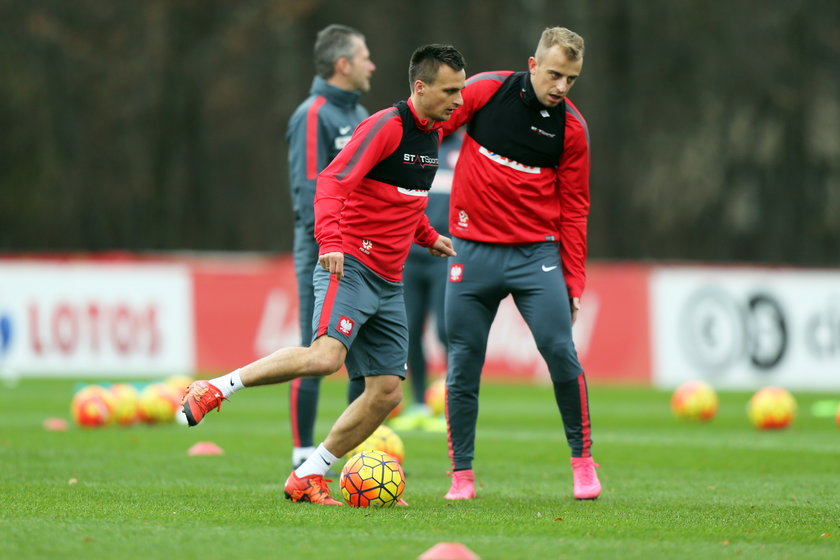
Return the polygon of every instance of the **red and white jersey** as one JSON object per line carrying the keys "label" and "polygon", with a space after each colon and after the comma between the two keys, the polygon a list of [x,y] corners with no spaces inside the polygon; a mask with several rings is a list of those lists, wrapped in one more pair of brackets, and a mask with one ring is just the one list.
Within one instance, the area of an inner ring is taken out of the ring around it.
{"label": "red and white jersey", "polygon": [[[427,204],[429,175],[436,167],[441,134],[439,122],[427,131],[428,120],[419,120],[410,101],[403,115],[397,106],[379,111],[360,123],[347,144],[330,164],[318,176],[315,199],[315,237],[319,245],[319,253],[340,252],[352,255],[386,280],[397,282],[402,280],[402,269],[413,241],[428,248],[439,238],[424,213]],[[393,161],[395,157],[405,165],[392,172],[384,160]],[[377,176],[394,176],[392,181],[375,180],[368,176],[375,167]],[[410,122],[414,130],[404,128],[404,122]]]}
{"label": "red and white jersey", "polygon": [[539,242],[559,242],[565,280],[571,297],[580,297],[585,284],[586,232],[589,207],[589,183],[590,159],[587,124],[577,109],[568,98],[560,106],[549,109],[537,102],[528,72],[497,71],[478,74],[470,78],[462,92],[464,103],[443,126],[445,135],[467,123],[467,131],[455,171],[450,204],[450,233],[455,237],[481,242],[508,245],[529,244]]}

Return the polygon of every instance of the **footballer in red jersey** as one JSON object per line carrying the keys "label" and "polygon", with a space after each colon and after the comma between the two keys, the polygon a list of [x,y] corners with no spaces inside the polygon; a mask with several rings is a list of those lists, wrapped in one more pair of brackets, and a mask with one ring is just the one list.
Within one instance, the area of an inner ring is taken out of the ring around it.
{"label": "footballer in red jersey", "polygon": [[424,213],[427,195],[435,174],[441,135],[440,122],[449,119],[462,102],[461,92],[465,85],[464,58],[453,46],[434,44],[418,48],[411,56],[409,68],[411,95],[408,101],[376,113],[360,123],[344,148],[318,177],[315,198],[315,237],[319,244],[319,265],[314,271],[315,309],[313,316],[314,340],[310,346],[284,348],[219,378],[192,383],[184,397],[182,412],[187,424],[197,425],[209,411],[220,408],[224,400],[241,388],[292,381],[297,378],[330,375],[346,364],[351,379],[364,379],[365,391],[349,405],[314,452],[290,474],[283,489],[288,500],[340,506],[330,495],[325,474],[339,459],[367,438],[401,401],[408,339],[401,280],[402,267],[412,241],[424,246],[435,256],[455,256],[450,239],[434,231]]}
{"label": "footballer in red jersey", "polygon": [[601,490],[590,451],[592,441],[586,380],[574,346],[572,331],[585,283],[586,232],[589,203],[589,138],[585,119],[567,96],[582,71],[584,46],[582,37],[566,28],[546,28],[526,71],[484,72],[470,78],[463,93],[464,104],[443,127],[447,134],[464,125],[466,132],[453,180],[450,208],[450,232],[458,256],[451,260],[446,293],[446,330],[448,338],[447,414],[453,480],[447,499],[469,499],[475,497],[473,466],[479,386],[489,331],[501,300],[510,294],[534,336],[537,347],[548,366],[571,455],[576,499],[596,499]]}

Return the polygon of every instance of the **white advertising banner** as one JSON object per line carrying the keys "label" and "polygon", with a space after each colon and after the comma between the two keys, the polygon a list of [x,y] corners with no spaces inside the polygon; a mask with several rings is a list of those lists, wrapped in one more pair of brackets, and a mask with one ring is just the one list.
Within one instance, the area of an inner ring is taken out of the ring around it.
{"label": "white advertising banner", "polygon": [[193,372],[194,366],[194,350],[192,288],[189,267],[182,265],[132,263],[122,264],[89,262],[81,263],[10,261],[0,261],[0,372],[5,375],[52,376],[151,376]]}
{"label": "white advertising banner", "polygon": [[752,389],[774,384],[793,390],[840,390],[840,271],[713,267],[659,267],[653,271],[650,296],[654,366],[654,383],[661,388],[672,388],[686,380],[702,378],[717,388]]}

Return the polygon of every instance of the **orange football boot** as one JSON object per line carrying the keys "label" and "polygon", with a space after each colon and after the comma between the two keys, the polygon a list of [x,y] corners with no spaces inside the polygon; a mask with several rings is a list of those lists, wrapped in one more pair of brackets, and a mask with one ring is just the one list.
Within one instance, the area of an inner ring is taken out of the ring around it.
{"label": "orange football boot", "polygon": [[182,407],[183,413],[187,420],[189,426],[195,426],[202,420],[206,413],[213,409],[220,410],[222,401],[226,399],[220,390],[205,380],[201,380],[192,383],[188,386],[182,400]]}
{"label": "orange football boot", "polygon": [[286,498],[294,502],[309,502],[314,504],[327,505],[345,505],[335,500],[331,497],[327,482],[333,481],[320,475],[311,475],[299,478],[293,470],[285,484],[284,489]]}

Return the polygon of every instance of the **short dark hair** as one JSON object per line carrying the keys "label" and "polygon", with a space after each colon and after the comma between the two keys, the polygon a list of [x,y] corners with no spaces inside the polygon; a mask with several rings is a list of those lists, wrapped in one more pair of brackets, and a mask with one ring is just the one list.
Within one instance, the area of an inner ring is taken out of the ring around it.
{"label": "short dark hair", "polygon": [[435,44],[429,44],[416,49],[412,55],[410,60],[409,71],[409,78],[411,88],[417,79],[427,83],[433,82],[441,65],[446,64],[454,70],[459,71],[465,69],[465,62],[463,57],[460,52],[451,45]]}
{"label": "short dark hair", "polygon": [[314,62],[316,74],[327,80],[333,76],[336,61],[341,58],[352,58],[357,48],[352,37],[357,37],[364,41],[364,35],[352,27],[339,24],[331,24],[318,32],[314,48]]}

